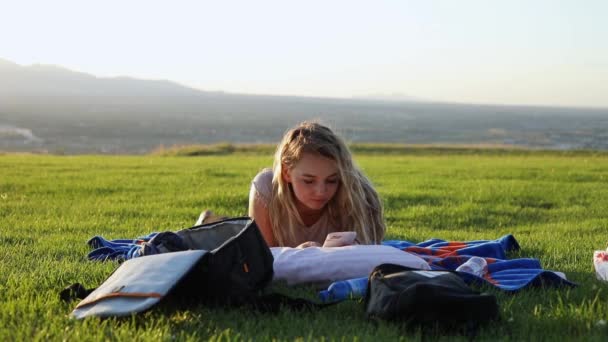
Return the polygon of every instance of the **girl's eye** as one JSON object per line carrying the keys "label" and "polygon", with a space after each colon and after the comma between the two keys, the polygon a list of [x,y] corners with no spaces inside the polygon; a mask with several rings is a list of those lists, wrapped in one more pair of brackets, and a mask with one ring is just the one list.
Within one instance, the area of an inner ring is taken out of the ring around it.
{"label": "girl's eye", "polygon": [[335,180],[327,180],[326,182],[329,184],[335,184],[339,181]]}
{"label": "girl's eye", "polygon": [[314,182],[311,180],[304,180],[303,182],[306,184],[311,184]]}

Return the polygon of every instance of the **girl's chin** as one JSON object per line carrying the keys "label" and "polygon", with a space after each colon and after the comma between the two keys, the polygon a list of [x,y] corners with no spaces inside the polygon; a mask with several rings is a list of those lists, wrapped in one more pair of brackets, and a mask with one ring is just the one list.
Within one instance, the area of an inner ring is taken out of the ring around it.
{"label": "girl's chin", "polygon": [[325,201],[321,202],[312,201],[312,202],[307,203],[306,206],[307,207],[312,210],[320,210],[324,208],[326,204],[326,202]]}
{"label": "girl's chin", "polygon": [[319,211],[323,210],[326,206],[328,202],[324,201],[311,201],[303,202],[298,200],[297,203],[298,210],[306,212],[306,211],[310,211],[314,212],[315,211]]}

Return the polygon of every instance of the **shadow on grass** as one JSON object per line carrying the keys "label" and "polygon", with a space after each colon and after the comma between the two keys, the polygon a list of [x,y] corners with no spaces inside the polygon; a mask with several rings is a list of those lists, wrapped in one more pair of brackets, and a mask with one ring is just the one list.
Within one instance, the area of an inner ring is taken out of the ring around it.
{"label": "shadow on grass", "polygon": [[274,339],[300,339],[305,336],[312,339],[325,338],[330,340],[356,337],[365,340],[373,339],[380,340],[393,339],[400,335],[416,340],[435,339],[443,337],[471,338],[477,331],[471,332],[471,327],[463,326],[440,326],[435,324],[424,326],[406,324],[404,321],[387,321],[368,319],[365,315],[363,302],[347,301],[325,309],[310,311],[298,311],[283,307],[278,313],[261,312],[247,307],[234,308],[222,307],[213,308],[202,305],[186,307],[179,313],[177,308],[163,307],[158,313],[183,319],[171,320],[171,329],[174,335],[186,332],[193,334],[204,334],[203,338],[208,338],[219,335],[229,335],[224,337],[232,338],[239,337],[269,340]]}
{"label": "shadow on grass", "polygon": [[407,221],[408,226],[412,226],[436,230],[462,230],[491,231],[505,227],[511,227],[531,225],[541,222],[547,223],[554,222],[560,219],[549,213],[545,210],[539,210],[523,209],[514,211],[509,209],[490,208],[480,207],[467,207],[460,209],[438,207],[432,209],[419,212],[414,212],[408,216],[395,218],[393,217],[387,217],[387,223],[392,224],[399,225],[400,221]]}
{"label": "shadow on grass", "polygon": [[[524,258],[540,258],[545,252],[542,248],[536,247],[529,247],[525,246],[521,247],[521,245],[519,250],[512,251],[508,251],[507,254],[507,259]],[[517,239],[517,236],[514,237]]]}
{"label": "shadow on grass", "polygon": [[382,196],[385,208],[389,210],[398,210],[407,207],[415,206],[419,205],[434,206],[440,206],[445,203],[451,201],[451,199],[444,196],[436,196],[424,194],[411,195],[407,194],[400,194],[398,195],[386,195]]}
{"label": "shadow on grass", "polygon": [[520,208],[531,208],[536,209],[547,210],[555,208],[558,205],[554,203],[543,199],[524,198],[516,202],[519,202],[514,204],[519,205]]}
{"label": "shadow on grass", "polygon": [[33,245],[36,241],[35,239],[30,237],[16,236],[1,236],[0,239],[0,245],[5,246],[18,246]]}
{"label": "shadow on grass", "polygon": [[219,178],[232,179],[243,176],[238,173],[224,170],[221,170],[205,169],[203,172],[204,175],[213,179],[213,180],[217,180]]}
{"label": "shadow on grass", "polygon": [[[169,298],[147,312],[131,317],[114,319],[118,325],[131,324],[138,329],[146,330],[156,326],[166,326],[171,337],[180,340],[194,337],[198,339],[220,338],[228,340],[239,339],[318,339],[322,337],[329,340],[351,338],[381,340],[391,340],[401,337],[418,340],[457,339],[467,340],[475,337],[485,339],[509,338],[519,340],[534,337],[541,338],[546,336],[584,336],[589,333],[593,335],[602,333],[601,327],[589,327],[589,318],[580,315],[581,310],[588,313],[596,306],[606,302],[608,293],[595,291],[601,296],[594,300],[595,294],[585,289],[539,285],[513,293],[502,292],[491,286],[476,287],[475,289],[496,295],[500,308],[500,319],[471,332],[464,326],[448,329],[437,326],[409,326],[401,322],[393,322],[370,320],[366,318],[362,301],[348,301],[317,311],[295,311],[284,307],[278,313],[264,313],[247,307],[209,306],[185,299],[174,301]],[[578,272],[572,278],[580,278],[588,275]]]}

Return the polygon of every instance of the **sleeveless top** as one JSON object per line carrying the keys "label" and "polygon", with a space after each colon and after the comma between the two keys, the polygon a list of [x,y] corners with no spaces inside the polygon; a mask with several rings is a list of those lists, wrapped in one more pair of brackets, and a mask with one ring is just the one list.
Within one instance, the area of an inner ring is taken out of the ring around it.
{"label": "sleeveless top", "polygon": [[[296,226],[294,231],[295,239],[286,234],[286,239],[283,246],[290,247],[295,247],[304,242],[311,241],[315,241],[322,245],[323,244],[328,233],[339,231],[338,227],[333,226],[328,216],[327,211],[325,211],[316,223],[310,226],[306,226],[296,221]],[[267,168],[258,173],[253,180],[251,190],[256,192],[254,194],[256,200],[260,201],[267,209],[270,201],[272,190],[272,185],[273,171]]]}

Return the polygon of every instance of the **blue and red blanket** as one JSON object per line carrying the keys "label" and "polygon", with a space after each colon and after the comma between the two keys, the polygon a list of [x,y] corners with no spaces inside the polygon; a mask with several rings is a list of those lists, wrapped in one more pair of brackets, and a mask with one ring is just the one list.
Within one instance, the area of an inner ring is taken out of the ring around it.
{"label": "blue and red blanket", "polygon": [[[467,284],[490,285],[507,292],[514,292],[527,287],[540,286],[576,286],[574,282],[567,281],[564,273],[542,269],[539,259],[522,258],[507,260],[505,255],[509,251],[519,250],[520,246],[514,237],[509,234],[495,240],[482,240],[461,242],[457,241],[447,241],[439,239],[431,239],[420,243],[392,240],[382,242],[386,245],[391,246],[416,255],[427,261],[433,271],[454,271],[473,256],[485,258],[487,265],[487,272],[481,277],[465,272],[456,272]],[[342,294],[338,297],[331,300],[339,301],[348,298],[361,298],[367,293],[368,277],[345,280],[350,284],[347,288],[356,289],[349,294]],[[328,286],[342,282],[338,281]],[[320,295],[321,299],[325,297]]]}
{"label": "blue and red blanket", "polygon": [[[495,240],[481,240],[461,242],[432,239],[418,243],[393,240],[383,241],[384,245],[391,246],[416,255],[427,261],[433,270],[448,270],[453,271],[473,256],[482,257],[487,261],[487,273],[482,277],[463,272],[457,272],[467,283],[480,284],[488,284],[505,291],[516,291],[529,286],[575,286],[576,284],[565,279],[564,273],[543,269],[538,259],[529,258],[507,259],[506,252],[518,250],[520,247],[514,236],[509,234]],[[140,256],[139,252],[143,245],[158,234],[153,233],[136,239],[118,240],[107,240],[98,236],[91,238],[87,243],[93,250],[88,255],[88,259],[101,261],[110,260],[125,260]],[[367,278],[360,278],[356,281],[367,282]]]}
{"label": "blue and red blanket", "polygon": [[433,270],[448,270],[453,271],[473,256],[482,257],[487,261],[488,269],[482,278],[465,272],[458,273],[467,283],[488,284],[506,291],[516,291],[528,286],[558,286],[563,285],[574,286],[575,284],[565,279],[564,273],[543,269],[538,259],[529,258],[507,259],[506,252],[519,250],[520,246],[513,235],[509,234],[495,240],[482,240],[461,242],[457,241],[448,241],[437,239],[431,239],[417,244],[413,242],[392,240],[384,241],[383,244],[395,247],[418,256],[427,261]]}

